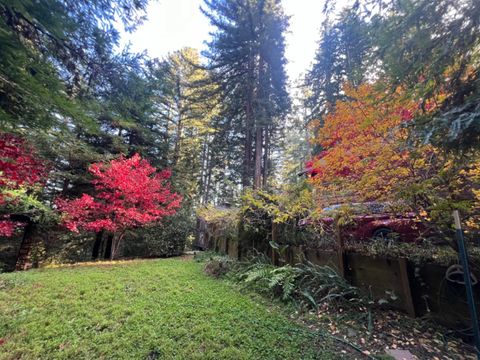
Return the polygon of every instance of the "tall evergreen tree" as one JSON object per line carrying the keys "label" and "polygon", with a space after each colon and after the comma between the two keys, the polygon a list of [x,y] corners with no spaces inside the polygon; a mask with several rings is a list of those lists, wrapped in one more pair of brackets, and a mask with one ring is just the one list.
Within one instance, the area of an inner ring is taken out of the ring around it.
{"label": "tall evergreen tree", "polygon": [[[0,2],[0,129],[21,134],[35,144],[48,159],[51,166],[48,181],[41,200],[48,204],[60,191],[67,195],[88,191],[89,186],[85,179],[87,164],[122,151],[126,148],[115,146],[121,143],[105,122],[105,114],[109,113],[111,118],[117,118],[116,107],[110,105],[116,95],[112,90],[129,88],[129,96],[134,94],[132,81],[134,73],[129,67],[134,64],[139,64],[138,59],[127,54],[115,54],[120,32],[114,28],[121,20],[127,30],[132,30],[141,22],[147,1],[121,0],[117,2],[106,2],[102,0],[85,1],[57,0],[36,1],[26,0],[5,0]],[[31,225],[22,242],[22,246],[31,246],[33,242],[28,238],[36,236],[36,222],[30,221]],[[20,251],[28,256],[30,247]]]}
{"label": "tall evergreen tree", "polygon": [[163,74],[162,90],[156,92],[155,100],[158,116],[163,120],[166,141],[165,152],[168,156],[167,164],[173,171],[173,179],[182,192],[186,193],[186,201],[195,204],[199,203],[207,190],[205,177],[208,171],[205,158],[210,152],[209,148],[212,135],[214,130],[211,124],[218,102],[215,96],[214,86],[209,79],[209,73],[201,67],[199,54],[197,50],[190,48],[184,48],[169,55],[164,61],[159,63],[154,67],[158,73]]}
{"label": "tall evergreen tree", "polygon": [[444,98],[438,112],[417,121],[416,131],[426,140],[457,151],[463,151],[470,148],[477,148],[480,143],[480,86],[479,67],[480,2],[473,0],[440,0],[436,1],[420,0],[394,1],[376,0],[371,3],[369,12],[358,10],[360,15],[371,19],[372,27],[372,37],[376,50],[373,57],[374,61],[381,62],[383,74],[394,87],[399,86],[409,89],[411,94],[419,100],[424,111],[428,103],[440,98]]}
{"label": "tall evergreen tree", "polygon": [[0,55],[0,125],[4,128],[12,128],[12,124],[33,127],[64,126],[68,119],[88,126],[95,127],[84,106],[80,107],[77,95],[88,90],[90,83],[97,76],[103,60],[111,54],[114,46],[118,44],[119,32],[113,27],[116,20],[121,19],[127,29],[133,29],[142,18],[147,0],[122,0],[115,2],[76,0],[48,0],[40,2],[29,0],[5,0],[0,2],[0,41],[2,48]]}
{"label": "tall evergreen tree", "polygon": [[234,2],[223,0],[206,0],[202,10],[216,28],[213,39],[209,44],[209,50],[204,54],[209,60],[209,65],[219,86],[224,106],[221,121],[225,130],[221,133],[232,136],[232,143],[241,138],[242,152],[237,148],[232,149],[235,153],[234,163],[241,163],[241,171],[239,175],[242,185],[260,187],[266,183],[269,173],[271,148],[273,143],[271,138],[282,125],[284,117],[290,105],[286,87],[285,62],[284,51],[285,47],[284,34],[288,25],[288,21],[278,0],[243,0]]}
{"label": "tall evergreen tree", "polygon": [[347,82],[357,86],[366,79],[368,64],[368,55],[371,48],[371,41],[369,37],[369,24],[357,12],[360,2],[356,2],[354,6],[343,10],[335,21],[331,19],[331,9],[325,12],[326,19],[323,24],[321,37],[312,67],[306,76],[306,85],[308,89],[308,95],[305,100],[305,105],[309,110],[308,119],[321,121],[328,112],[333,110],[336,101],[342,98],[342,85]]}

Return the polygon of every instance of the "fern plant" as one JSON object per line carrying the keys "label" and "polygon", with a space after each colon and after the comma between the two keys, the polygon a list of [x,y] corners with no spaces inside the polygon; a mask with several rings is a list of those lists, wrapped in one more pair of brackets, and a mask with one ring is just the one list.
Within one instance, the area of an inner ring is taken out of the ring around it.
{"label": "fern plant", "polygon": [[265,257],[256,257],[234,265],[230,274],[231,279],[250,289],[281,300],[294,303],[300,307],[317,309],[320,304],[325,303],[336,305],[359,305],[364,303],[364,299],[359,289],[349,284],[331,268],[327,266],[320,266],[309,262],[302,264],[276,267]]}
{"label": "fern plant", "polygon": [[317,265],[310,262],[294,265],[289,264],[279,267],[274,266],[268,257],[261,255],[254,256],[240,262],[228,257],[210,253],[205,255],[210,258],[205,267],[206,272],[216,277],[225,275],[232,281],[244,287],[270,297],[296,304],[299,308],[316,309],[322,304],[326,303],[336,306],[356,306],[365,305],[368,301],[359,289],[351,285],[330,267]]}
{"label": "fern plant", "polygon": [[349,284],[347,281],[337,274],[335,270],[327,266],[321,266],[308,262],[298,266],[300,273],[298,281],[299,294],[303,296],[303,303],[315,308],[322,303],[339,304],[343,305],[350,304],[359,304],[363,302],[363,294],[355,287]]}

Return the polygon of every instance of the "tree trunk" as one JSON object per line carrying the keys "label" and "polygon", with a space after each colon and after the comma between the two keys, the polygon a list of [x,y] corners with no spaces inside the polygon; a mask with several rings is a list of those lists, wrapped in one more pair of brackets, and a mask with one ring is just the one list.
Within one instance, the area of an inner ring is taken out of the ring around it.
{"label": "tree trunk", "polygon": [[120,233],[122,234],[113,235],[112,240],[111,253],[110,260],[112,260],[117,259],[120,252],[121,244],[125,233]]}
{"label": "tree trunk", "polygon": [[172,167],[173,169],[177,164],[178,162],[180,157],[181,139],[183,131],[183,123],[179,117],[176,132],[176,140],[174,146],[173,156]]}
{"label": "tree trunk", "polygon": [[248,74],[247,95],[245,107],[245,146],[242,176],[242,187],[248,187],[251,183],[252,155],[252,132],[254,125],[254,99],[255,65],[253,50],[252,48],[250,51],[250,57],[248,65]]}
{"label": "tree trunk", "polygon": [[15,269],[18,270],[26,270],[31,269],[34,265],[32,261],[32,252],[34,245],[38,242],[37,235],[37,226],[33,221],[29,220],[25,228],[22,240],[18,254]]}
{"label": "tree trunk", "polygon": [[205,135],[203,142],[202,148],[201,163],[200,178],[199,185],[200,195],[199,193],[200,198],[200,202],[201,204],[205,204],[205,188],[207,173],[206,165],[207,147],[207,135]]}
{"label": "tree trunk", "polygon": [[245,142],[244,147],[245,145],[244,163],[242,177],[242,187],[248,187],[251,182],[250,175],[251,177],[251,171],[252,163],[251,165],[252,155],[252,138],[253,116],[253,111],[251,101],[251,99],[248,99],[247,102],[246,120],[245,137]]}
{"label": "tree trunk", "polygon": [[262,187],[262,140],[263,142],[262,135],[262,128],[258,126],[256,130],[255,149],[255,171],[254,184],[254,188],[259,189]]}
{"label": "tree trunk", "polygon": [[65,179],[63,183],[62,190],[62,195],[65,196],[67,194],[70,183],[70,179]]}
{"label": "tree trunk", "polygon": [[178,162],[180,157],[180,153],[181,141],[183,130],[183,120],[182,122],[183,114],[182,95],[182,91],[179,77],[176,80],[176,94],[175,98],[176,98],[175,102],[176,108],[178,112],[177,122],[174,147],[173,156],[172,169],[176,166]]}
{"label": "tree trunk", "polygon": [[98,259],[101,246],[103,238],[104,231],[102,230],[96,234],[95,240],[92,252],[92,260],[94,260]]}
{"label": "tree trunk", "polygon": [[113,260],[117,258],[119,240],[118,236],[116,236],[114,235],[112,239],[111,253],[110,260]]}
{"label": "tree trunk", "polygon": [[209,200],[209,196],[211,184],[211,179],[212,171],[211,160],[212,155],[208,153],[207,158],[207,170],[208,172],[206,177],[205,190],[205,195],[204,200],[206,205],[207,204]]}
{"label": "tree trunk", "polygon": [[[262,188],[263,181],[262,180],[262,164],[263,158],[262,154],[263,144],[263,131],[267,132],[268,123],[267,120],[268,114],[267,109],[269,98],[268,100],[267,91],[266,66],[262,53],[259,57],[259,86],[257,90],[257,96],[258,108],[256,122],[255,156],[255,163],[254,186],[257,189]],[[265,154],[267,156],[266,151]]]}
{"label": "tree trunk", "polygon": [[267,183],[269,172],[269,165],[270,147],[270,143],[269,130],[267,127],[265,130],[264,152],[263,165],[263,187],[265,188],[267,187]]}
{"label": "tree trunk", "polygon": [[247,188],[250,184],[250,171],[251,167],[252,149],[252,136],[250,126],[251,126],[249,121],[247,121],[246,127],[245,148],[244,163],[242,175],[242,186]]}
{"label": "tree trunk", "polygon": [[107,238],[106,246],[104,255],[104,259],[110,259],[112,255],[112,248],[113,234],[109,234]]}

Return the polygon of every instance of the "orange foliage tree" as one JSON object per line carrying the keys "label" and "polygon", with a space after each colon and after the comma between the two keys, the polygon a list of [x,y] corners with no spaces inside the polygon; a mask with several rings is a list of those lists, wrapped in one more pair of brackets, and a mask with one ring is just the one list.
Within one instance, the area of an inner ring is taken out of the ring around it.
{"label": "orange foliage tree", "polygon": [[419,108],[417,104],[400,93],[388,94],[373,84],[363,84],[356,88],[348,85],[344,86],[345,99],[336,103],[335,111],[325,116],[322,128],[317,131],[318,135],[313,141],[319,144],[323,150],[312,161],[314,175],[311,181],[324,193],[342,193],[353,194],[358,200],[391,199],[431,177],[437,158],[436,150],[430,145],[411,145],[408,140],[409,126]]}

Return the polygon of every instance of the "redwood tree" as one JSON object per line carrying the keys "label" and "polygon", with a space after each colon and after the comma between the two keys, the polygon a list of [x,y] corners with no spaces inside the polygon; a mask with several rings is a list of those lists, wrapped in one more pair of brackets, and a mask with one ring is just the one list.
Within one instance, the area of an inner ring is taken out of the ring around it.
{"label": "redwood tree", "polygon": [[169,180],[171,173],[168,169],[159,172],[146,160],[141,158],[138,153],[129,158],[121,157],[106,163],[95,163],[90,166],[89,171],[94,177],[93,184],[95,191],[94,195],[83,194],[80,198],[71,200],[58,198],[56,202],[59,210],[63,212],[63,224],[72,232],[91,231],[95,232],[104,231],[110,232],[113,236],[110,256],[113,260],[117,255],[123,238],[127,230],[143,226],[160,221],[164,216],[173,215],[180,206],[181,197],[170,190]]}

